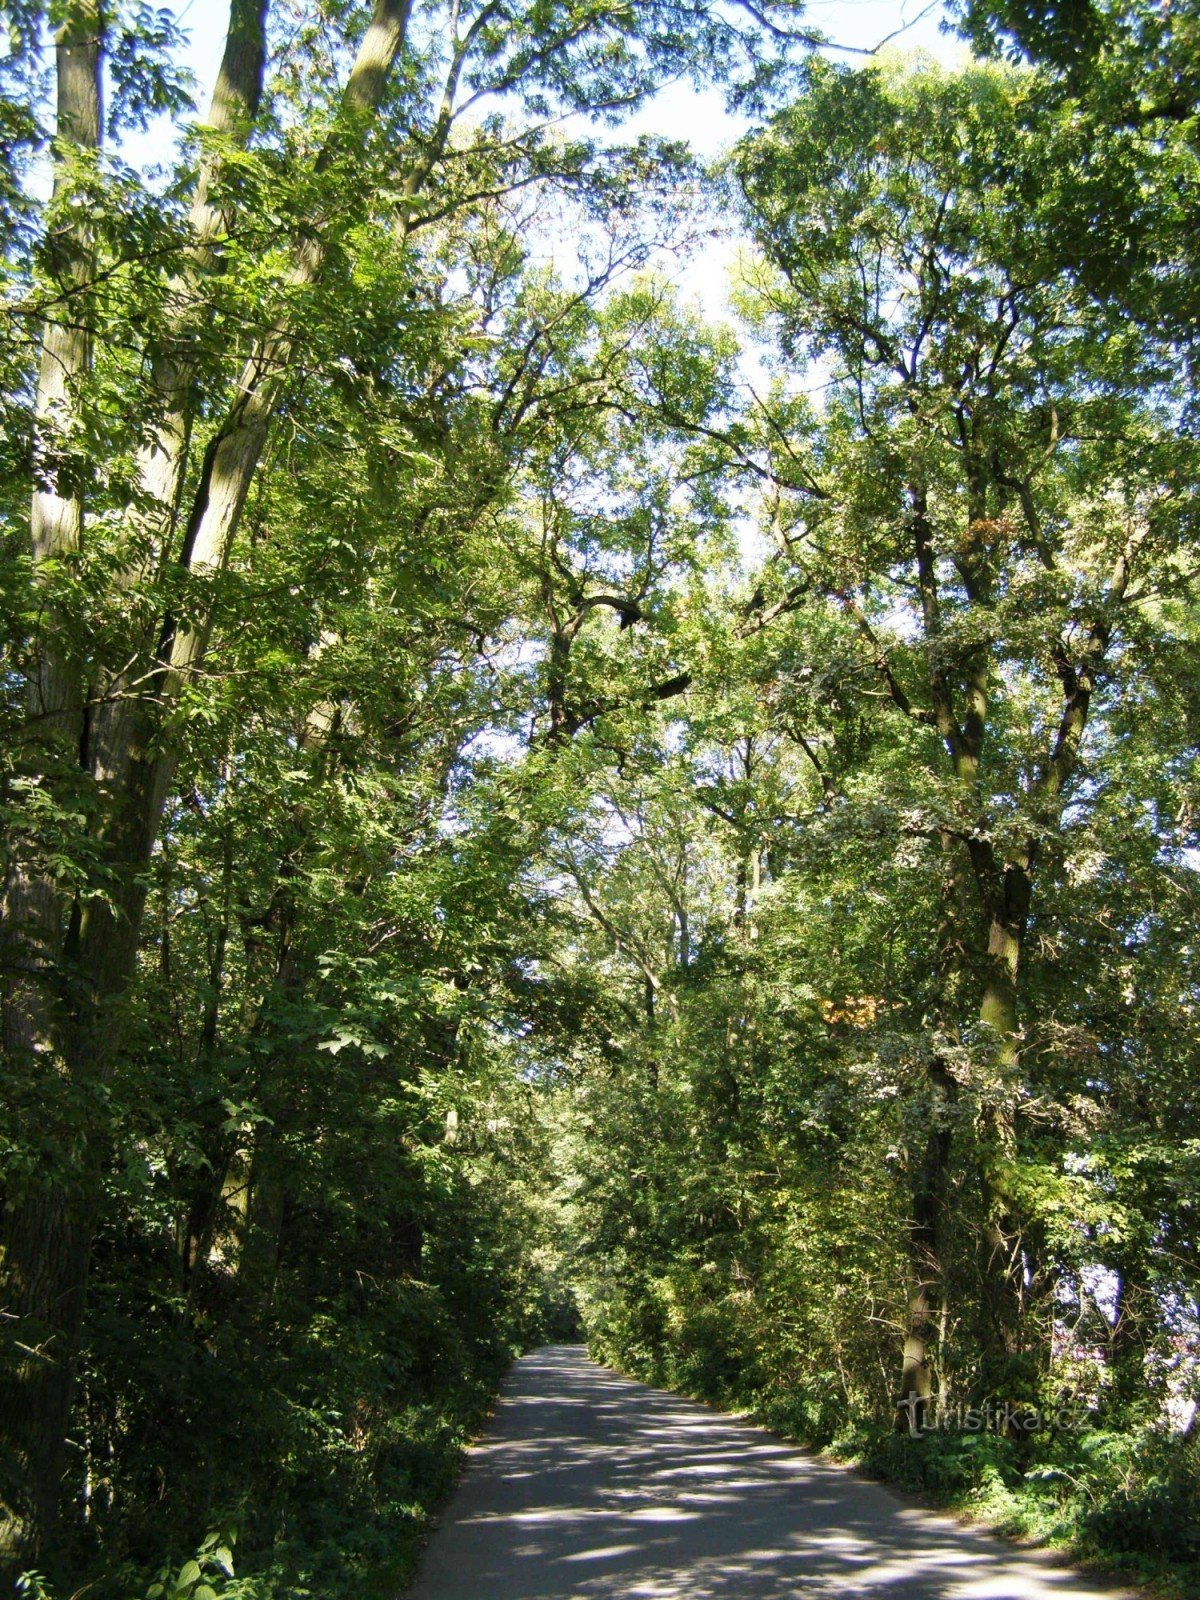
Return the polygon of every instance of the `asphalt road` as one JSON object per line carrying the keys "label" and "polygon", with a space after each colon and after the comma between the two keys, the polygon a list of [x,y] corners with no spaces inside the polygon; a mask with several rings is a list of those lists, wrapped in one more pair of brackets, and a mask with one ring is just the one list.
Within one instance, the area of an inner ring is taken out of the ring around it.
{"label": "asphalt road", "polygon": [[464,1478],[433,1532],[412,1600],[564,1600],[569,1597],[621,1597],[630,1600],[781,1600],[785,1597],[860,1597],[876,1600],[1113,1600],[1117,1591],[946,1518],[911,1507],[884,1489],[779,1441],[766,1431],[621,1377],[590,1362],[581,1346],[553,1346],[520,1359],[511,1370],[487,1436],[471,1451]]}

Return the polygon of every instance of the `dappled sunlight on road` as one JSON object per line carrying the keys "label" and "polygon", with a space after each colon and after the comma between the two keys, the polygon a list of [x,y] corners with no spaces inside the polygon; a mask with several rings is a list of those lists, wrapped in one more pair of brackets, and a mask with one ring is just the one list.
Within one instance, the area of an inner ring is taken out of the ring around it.
{"label": "dappled sunlight on road", "polygon": [[581,1347],[559,1346],[524,1357],[512,1370],[488,1437],[471,1455],[465,1479],[431,1540],[415,1600],[547,1600],[594,1596],[625,1600],[778,1600],[793,1596],[918,1600],[1113,1600],[1113,1594],[1048,1561],[904,1504],[876,1485],[782,1443],[763,1430],[615,1375],[590,1363]]}

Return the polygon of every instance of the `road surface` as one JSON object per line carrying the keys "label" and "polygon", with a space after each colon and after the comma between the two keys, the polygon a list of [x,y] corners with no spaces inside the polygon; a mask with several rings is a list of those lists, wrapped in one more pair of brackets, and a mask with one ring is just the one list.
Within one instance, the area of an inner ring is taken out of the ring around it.
{"label": "road surface", "polygon": [[621,1377],[590,1362],[581,1346],[552,1346],[518,1360],[509,1375],[487,1436],[470,1454],[464,1478],[433,1532],[412,1600],[582,1600],[782,1600],[794,1597],[838,1597],[851,1600],[1112,1600],[1116,1592],[1050,1561],[906,1504],[888,1491],[784,1443],[766,1431]]}

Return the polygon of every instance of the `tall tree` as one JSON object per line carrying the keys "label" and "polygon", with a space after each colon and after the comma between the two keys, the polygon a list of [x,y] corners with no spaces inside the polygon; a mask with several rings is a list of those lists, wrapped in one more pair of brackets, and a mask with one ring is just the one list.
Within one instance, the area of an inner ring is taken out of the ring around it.
{"label": "tall tree", "polygon": [[[132,104],[144,114],[165,103],[137,63],[138,20],[114,33],[96,8],[70,7],[57,42],[58,117],[48,271],[31,299],[45,301],[43,374],[37,397],[30,555],[38,593],[18,666],[30,685],[28,722],[19,736],[21,781],[63,822],[85,797],[86,888],[72,893],[56,863],[12,837],[5,921],[13,980],[5,997],[6,1035],[16,1057],[47,1063],[80,1103],[98,1104],[113,1067],[114,1020],[136,964],[149,866],[180,755],[190,695],[203,674],[234,547],[277,415],[304,376],[304,347],[323,319],[338,319],[337,274],[351,258],[362,209],[389,216],[402,242],[475,197],[494,154],[510,159],[503,187],[584,156],[551,140],[542,118],[635,105],[667,73],[706,71],[744,88],[768,76],[791,42],[792,6],[773,8],[779,29],[762,29],[761,18],[697,5],[640,8],[591,6],[440,8],[414,26],[405,0],[380,0],[369,14],[347,13],[341,32],[311,34],[308,48],[284,51],[263,99],[265,7],[234,4],[211,114],[197,132],[200,154],[185,215],[142,193],[128,223],[119,210],[127,177],[100,160],[99,81],[107,69],[131,83]],[[13,1337],[9,1415],[25,1490],[8,1517],[8,1542],[37,1543],[55,1501],[92,1229],[97,1148],[91,1111],[61,1128],[67,1170],[5,1194],[4,1296]],[[488,100],[524,119],[511,133],[497,119],[468,122]]]}
{"label": "tall tree", "polygon": [[1069,6],[1040,7],[1015,0],[970,0],[956,8],[962,29],[979,52],[1034,62],[1045,94],[1059,102],[1073,130],[1075,177],[1055,194],[1055,248],[1061,260],[1097,293],[1117,303],[1154,336],[1174,344],[1194,367],[1198,317],[1197,284],[1197,114],[1200,109],[1200,75],[1196,67],[1200,17],[1193,3],[1159,6],[1143,0],[1085,0]]}
{"label": "tall tree", "polygon": [[[1034,1094],[1019,998],[1032,926],[1045,939],[1059,915],[1045,871],[1102,782],[1110,711],[1167,668],[1170,642],[1147,633],[1147,618],[1190,581],[1195,462],[1173,425],[1179,399],[1175,366],[1060,265],[1052,237],[1059,151],[1072,148],[1069,121],[1030,77],[977,68],[953,77],[813,68],[809,93],[736,157],[748,215],[767,264],[753,292],[791,359],[809,352],[831,372],[815,434],[822,490],[784,513],[789,559],[810,594],[855,634],[875,689],[906,729],[910,768],[893,771],[883,791],[905,829],[929,838],[928,871],[945,882],[944,1001],[928,1054],[930,1142],[914,1164],[911,1240],[915,1289],[904,1384],[927,1394],[928,1272],[938,1270],[937,1215],[945,1206],[950,1104],[964,1091],[974,1106],[973,1160],[985,1199],[980,1221],[977,1326],[985,1386],[1020,1388],[1019,1366],[1035,1332],[1022,1307],[1029,1293],[1048,1294],[1036,1218],[1025,1210],[1014,1180],[1023,1104]],[[949,1043],[967,1051],[956,1068],[944,1054]]]}

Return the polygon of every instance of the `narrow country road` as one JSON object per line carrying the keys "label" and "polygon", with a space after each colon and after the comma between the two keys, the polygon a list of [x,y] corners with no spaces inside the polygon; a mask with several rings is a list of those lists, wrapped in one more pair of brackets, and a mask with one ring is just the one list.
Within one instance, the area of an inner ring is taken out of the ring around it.
{"label": "narrow country road", "polygon": [[882,1488],[781,1442],[765,1431],[616,1375],[590,1362],[581,1346],[554,1346],[520,1359],[510,1373],[488,1435],[471,1453],[464,1478],[432,1536],[412,1600],[564,1600],[568,1597],[626,1597],[630,1600],[766,1600],[831,1596],[898,1600],[1114,1600],[1114,1592],[1043,1558],[905,1504]]}

